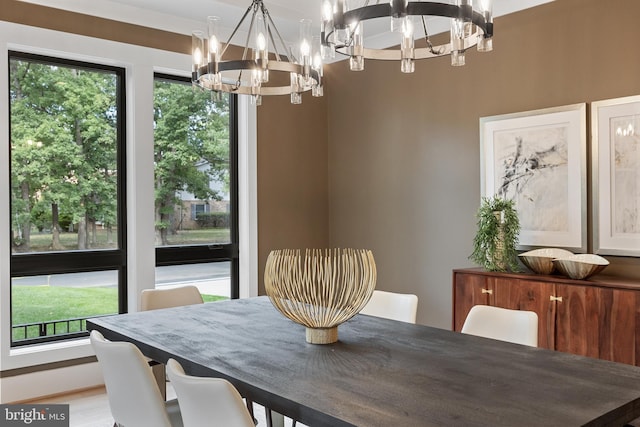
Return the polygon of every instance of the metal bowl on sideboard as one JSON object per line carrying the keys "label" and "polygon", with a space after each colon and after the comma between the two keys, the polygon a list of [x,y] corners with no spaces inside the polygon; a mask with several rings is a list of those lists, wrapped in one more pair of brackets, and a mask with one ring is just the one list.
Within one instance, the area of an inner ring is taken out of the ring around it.
{"label": "metal bowl on sideboard", "polygon": [[555,266],[561,274],[565,275],[573,279],[585,279],[594,275],[600,272],[609,265],[609,261],[600,256],[592,254],[579,254],[563,258],[559,258],[552,260]]}
{"label": "metal bowl on sideboard", "polygon": [[558,248],[541,248],[518,254],[523,263],[530,269],[536,273],[541,274],[551,274],[555,269],[553,262],[554,259],[559,258],[564,258],[574,255],[570,251]]}

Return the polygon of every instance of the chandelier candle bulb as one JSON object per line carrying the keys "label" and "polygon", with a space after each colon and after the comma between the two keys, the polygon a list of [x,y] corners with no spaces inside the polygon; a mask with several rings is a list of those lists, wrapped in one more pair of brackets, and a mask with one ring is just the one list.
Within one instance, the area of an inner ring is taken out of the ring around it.
{"label": "chandelier candle bulb", "polygon": [[335,10],[332,27],[334,28],[336,41],[342,45],[348,44],[351,38],[350,30],[351,28],[351,23],[347,23],[345,19],[346,5],[344,0],[337,0],[335,6]]}
{"label": "chandelier candle bulb", "polygon": [[390,25],[391,32],[395,32],[402,33],[404,28],[407,15],[408,0],[390,0],[391,14],[391,18]]}
{"label": "chandelier candle bulb", "polygon": [[259,14],[256,17],[256,50],[255,57],[256,63],[260,70],[259,76],[262,83],[268,83],[269,79],[268,60],[268,45],[267,30],[264,17]]}
{"label": "chandelier candle bulb", "polygon": [[192,73],[193,79],[197,80],[200,77],[199,72],[200,67],[204,65],[204,32],[200,31],[194,31],[192,34]]}
{"label": "chandelier candle bulb", "polygon": [[311,67],[311,47],[312,41],[311,20],[307,19],[304,19],[300,21],[299,31],[300,29],[300,45],[299,49],[300,55],[300,61],[303,67],[303,75],[305,82],[305,86],[311,83],[310,73]]}
{"label": "chandelier candle bulb", "polygon": [[350,67],[351,71],[364,71],[364,47],[363,26],[363,22],[354,22],[351,26],[351,28],[353,43],[352,51],[350,61]]}
{"label": "chandelier candle bulb", "polygon": [[403,36],[401,46],[401,71],[404,73],[412,73],[415,71],[414,54],[414,38],[413,25],[411,20],[407,17],[404,23]]}
{"label": "chandelier candle bulb", "polygon": [[481,13],[485,20],[487,27],[491,28],[488,34],[483,34],[478,36],[479,38],[477,46],[477,50],[480,52],[488,52],[493,50],[492,36],[490,34],[492,34],[493,21],[492,10],[492,0],[480,0],[480,7]]}
{"label": "chandelier candle bulb", "polygon": [[462,20],[454,19],[451,24],[451,66],[464,66],[465,64],[464,35],[464,30],[465,24]]}
{"label": "chandelier candle bulb", "polygon": [[321,38],[318,36],[314,36],[312,39],[312,68],[317,72],[318,76],[318,84],[313,86],[312,87],[312,96],[317,97],[323,96],[323,81],[322,83],[323,73],[322,51]]}
{"label": "chandelier candle bulb", "polygon": [[220,48],[221,48],[219,40],[219,26],[220,18],[216,16],[210,16],[207,18],[208,40],[208,75],[209,73],[208,79],[212,88],[219,89],[222,83],[222,77],[217,69],[217,65],[220,60]]}
{"label": "chandelier candle bulb", "polygon": [[330,34],[334,31],[332,18],[333,16],[333,6],[330,0],[325,0],[322,5],[322,10],[321,33],[320,40],[321,38],[321,53],[322,59],[331,59],[335,58],[335,52],[333,43],[326,41],[325,40],[329,34]]}
{"label": "chandelier candle bulb", "polygon": [[290,73],[291,95],[291,104],[302,104],[302,97],[300,93],[301,89],[300,87],[298,75],[295,73]]}

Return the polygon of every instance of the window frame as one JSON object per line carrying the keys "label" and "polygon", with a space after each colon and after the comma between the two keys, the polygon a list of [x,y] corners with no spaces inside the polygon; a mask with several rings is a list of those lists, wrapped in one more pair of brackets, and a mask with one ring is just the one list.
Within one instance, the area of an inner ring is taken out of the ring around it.
{"label": "window frame", "polygon": [[[16,277],[25,277],[52,274],[59,274],[85,272],[96,272],[108,270],[117,271],[118,281],[118,313],[125,313],[127,309],[127,203],[127,171],[126,167],[127,129],[126,69],[121,67],[32,53],[9,49],[7,57],[8,64],[15,59],[76,68],[92,71],[103,71],[115,74],[118,82],[116,90],[117,119],[116,140],[117,192],[117,225],[118,248],[114,249],[62,251],[52,252],[14,253],[10,250],[9,268],[10,280]],[[22,340],[16,343],[11,333],[9,340],[11,348],[18,348],[29,345],[54,342],[89,336],[88,332],[84,331]],[[9,119],[7,134],[11,135],[11,102],[9,90],[8,95]],[[11,331],[13,326],[13,304],[10,291],[10,309]],[[12,208],[12,197],[9,197],[9,213]],[[11,168],[11,151],[9,147],[9,168]],[[7,75],[9,88],[11,76]],[[7,226],[11,229],[11,218]],[[11,240],[8,243],[11,248]]]}
{"label": "window frame", "polygon": [[[178,265],[230,261],[230,295],[233,300],[240,297],[239,282],[239,195],[238,191],[239,185],[239,177],[238,168],[239,164],[238,111],[238,94],[229,94],[229,130],[230,204],[230,244],[174,245],[155,248],[156,267]],[[172,83],[191,84],[191,78],[164,73],[155,72],[153,78],[154,82],[158,80],[168,81]]]}

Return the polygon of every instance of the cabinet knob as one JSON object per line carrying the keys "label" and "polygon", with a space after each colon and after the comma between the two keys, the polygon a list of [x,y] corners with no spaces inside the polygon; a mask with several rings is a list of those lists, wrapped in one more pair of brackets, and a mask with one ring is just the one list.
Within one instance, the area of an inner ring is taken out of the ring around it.
{"label": "cabinet knob", "polygon": [[551,297],[550,295],[550,301],[562,302],[562,297],[557,297],[552,295]]}
{"label": "cabinet knob", "polygon": [[485,294],[489,294],[490,296],[493,292],[493,290],[489,289],[482,289],[482,293]]}

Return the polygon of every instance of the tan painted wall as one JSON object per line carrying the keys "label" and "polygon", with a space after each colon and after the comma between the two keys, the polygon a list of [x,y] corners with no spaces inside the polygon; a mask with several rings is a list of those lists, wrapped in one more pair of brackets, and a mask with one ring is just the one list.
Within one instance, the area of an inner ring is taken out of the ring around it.
{"label": "tan painted wall", "polygon": [[305,92],[302,105],[291,105],[288,97],[263,98],[263,104],[258,111],[258,218],[259,292],[264,295],[263,275],[266,258],[271,250],[287,248],[324,248],[329,244],[328,209],[326,98],[315,98]]}
{"label": "tan painted wall", "polygon": [[[326,71],[329,135],[330,244],[336,246],[353,246],[373,249],[378,266],[378,289],[419,294],[418,322],[446,328],[451,327],[451,269],[472,266],[468,258],[476,228],[474,215],[480,201],[479,117],[494,115],[640,94],[640,56],[638,52],[640,3],[636,0],[557,0],[548,4],[496,19],[495,51],[489,54],[468,53],[466,68],[453,68],[445,58],[417,62],[414,75],[402,75],[398,64],[368,61],[364,73],[349,72],[346,63],[334,64]],[[640,277],[640,259],[607,257],[613,262],[607,273]]]}

